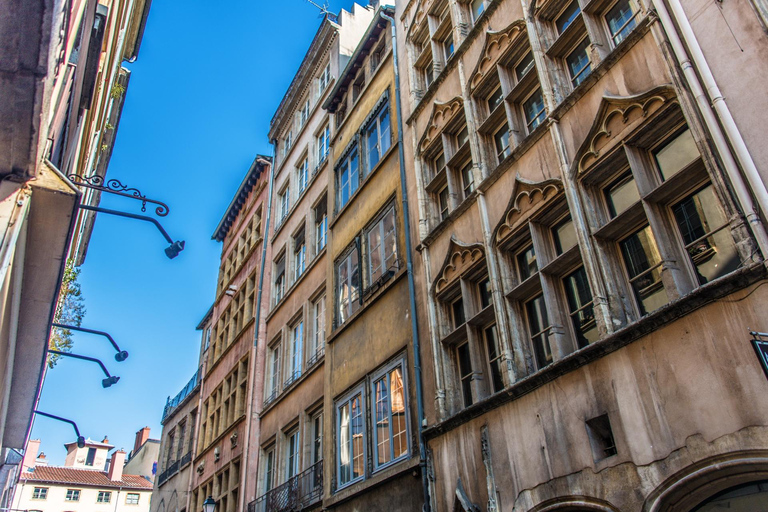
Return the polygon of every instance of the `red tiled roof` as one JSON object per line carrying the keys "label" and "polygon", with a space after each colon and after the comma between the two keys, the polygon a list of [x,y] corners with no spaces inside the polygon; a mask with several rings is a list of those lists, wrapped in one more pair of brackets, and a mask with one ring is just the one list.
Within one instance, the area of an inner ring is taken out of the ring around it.
{"label": "red tiled roof", "polygon": [[129,488],[152,491],[153,483],[142,476],[123,474],[121,481],[111,481],[106,472],[66,467],[36,466],[32,472],[25,472],[20,475],[21,480],[72,485],[89,486],[103,488]]}

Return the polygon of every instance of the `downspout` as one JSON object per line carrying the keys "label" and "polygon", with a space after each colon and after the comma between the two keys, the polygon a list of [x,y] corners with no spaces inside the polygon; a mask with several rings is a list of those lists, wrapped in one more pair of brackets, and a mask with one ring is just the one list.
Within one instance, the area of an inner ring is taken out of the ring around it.
{"label": "downspout", "polygon": [[[686,46],[692,54],[693,64],[689,57],[663,0],[652,0],[670,43],[695,97],[706,124],[710,131],[738,199],[746,216],[764,258],[768,257],[768,237],[758,211],[754,203],[712,109],[715,109],[758,203],[763,212],[768,214],[768,193],[752,158],[717,85],[686,16],[678,0],[668,0],[673,11]],[[696,72],[698,70],[711,99],[711,104],[706,94]]]}
{"label": "downspout", "polygon": [[[253,345],[255,349],[254,363],[254,370],[252,374],[252,382],[248,407],[253,407],[253,402],[255,393],[255,389],[258,384],[256,377],[256,368],[264,366],[257,364],[255,360],[258,355],[258,345],[260,330],[264,277],[269,239],[269,229],[270,225],[274,183],[277,140],[272,140],[272,159],[270,165],[270,171],[266,209],[266,216],[262,244],[261,267],[259,273],[259,278],[257,296],[257,302],[254,323],[254,338]],[[246,456],[246,464],[243,476],[242,489],[244,489],[243,496],[243,505],[242,510],[246,510],[247,490],[245,486],[245,480],[250,474],[258,475],[258,465],[252,470],[248,468],[249,458]],[[254,494],[254,500],[258,493],[258,478]],[[261,409],[256,414],[260,419]]]}
{"label": "downspout", "polygon": [[[70,187],[75,194],[75,200],[65,245],[66,250],[69,251],[72,241],[77,220],[82,194],[78,187],[73,183],[51,162],[46,158],[44,162],[62,181]],[[61,286],[64,276],[67,262],[67,258],[63,256],[59,270],[57,290],[55,295],[55,299],[52,303],[49,315],[48,325],[49,337],[59,298],[61,291]],[[33,404],[33,410],[37,409],[39,402],[45,377],[48,352],[48,344],[46,339],[45,348],[41,362],[41,367],[40,376]],[[34,422],[34,414],[33,414],[25,438],[24,445],[25,451],[30,437]],[[19,474],[16,481],[18,482]]]}
{"label": "downspout", "polygon": [[391,26],[396,108],[398,131],[398,149],[405,239],[406,249],[406,263],[411,319],[413,335],[414,365],[419,436],[420,469],[422,480],[424,499],[423,512],[430,512],[429,486],[426,461],[426,441],[423,434],[424,420],[423,398],[420,347],[412,261],[411,256],[413,250],[411,242],[410,221],[406,180],[400,83],[399,74],[395,19],[389,16],[380,9],[379,13],[382,18],[389,22]]}
{"label": "downspout", "polygon": [[[245,417],[250,420],[254,410],[255,388],[259,384],[259,380],[264,381],[262,377],[257,375],[256,369],[264,366],[257,361],[258,355],[258,343],[260,332],[260,323],[262,306],[263,284],[269,238],[269,230],[274,179],[274,173],[276,150],[276,141],[271,141],[273,146],[272,159],[269,165],[270,171],[266,209],[266,217],[262,240],[262,252],[260,266],[255,316],[254,317],[254,330],[253,355],[250,362],[251,382],[247,406],[248,410]],[[246,485],[248,477],[251,473],[257,474],[258,464],[252,473],[248,467],[251,457],[247,452],[250,448],[250,438],[251,428],[247,428],[246,432],[245,447],[246,452],[245,463],[241,484],[242,494],[242,502],[240,510],[246,510],[248,498]],[[254,500],[259,488],[255,487]],[[257,414],[260,423],[260,410]],[[248,421],[249,426],[254,422]]]}

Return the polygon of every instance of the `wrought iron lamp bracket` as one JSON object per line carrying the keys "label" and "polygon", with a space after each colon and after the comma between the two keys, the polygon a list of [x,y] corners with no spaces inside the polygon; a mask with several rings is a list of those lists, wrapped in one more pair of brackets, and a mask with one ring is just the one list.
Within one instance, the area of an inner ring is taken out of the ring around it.
{"label": "wrought iron lamp bracket", "polygon": [[77,174],[72,174],[67,177],[76,185],[139,200],[142,202],[141,212],[146,212],[146,206],[148,202],[159,206],[155,209],[155,214],[162,217],[167,216],[169,212],[169,207],[164,203],[156,200],[150,199],[143,195],[138,189],[129,187],[122,184],[118,179],[110,179],[105,181],[104,177],[99,175],[95,175],[84,177]]}

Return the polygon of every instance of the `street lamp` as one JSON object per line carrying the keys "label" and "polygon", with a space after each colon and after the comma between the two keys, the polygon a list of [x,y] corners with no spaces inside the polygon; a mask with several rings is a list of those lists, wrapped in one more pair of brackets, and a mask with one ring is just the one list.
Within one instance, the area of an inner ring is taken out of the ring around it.
{"label": "street lamp", "polygon": [[216,503],[212,497],[213,496],[210,496],[206,498],[206,499],[203,503],[203,512],[215,512],[216,504]]}
{"label": "street lamp", "polygon": [[88,361],[95,362],[99,365],[107,377],[108,378],[102,379],[102,385],[104,389],[110,387],[118,382],[120,378],[119,376],[114,376],[110,374],[105,366],[99,359],[91,357],[75,354],[69,352],[65,352],[54,350],[48,350],[49,353],[58,355],[65,356]]}
{"label": "street lamp", "polygon": [[72,425],[75,431],[77,438],[76,444],[78,448],[84,448],[86,442],[85,437],[81,435],[76,423],[74,421],[61,417],[47,413],[34,409],[33,413],[63,422],[68,423]]}
{"label": "street lamp", "polygon": [[118,362],[124,362],[128,357],[128,352],[120,349],[112,337],[106,332],[69,325],[57,323],[52,323],[52,326],[64,329],[74,330],[92,334],[100,335],[106,337],[110,342],[117,352],[114,359]]}

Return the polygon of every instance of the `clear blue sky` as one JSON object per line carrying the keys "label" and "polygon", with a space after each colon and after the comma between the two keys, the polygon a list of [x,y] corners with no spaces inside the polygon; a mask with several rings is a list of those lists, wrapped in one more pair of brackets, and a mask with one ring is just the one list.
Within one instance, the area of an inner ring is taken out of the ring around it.
{"label": "clear blue sky", "polygon": [[[214,2],[203,0],[182,2],[154,0],[137,62],[125,65],[133,71],[108,175],[140,190],[147,196],[167,202],[172,212],[161,222],[174,239],[186,239],[187,246],[178,258],[169,261],[162,250],[168,245],[151,224],[99,214],[80,278],[87,310],[82,326],[110,332],[131,357],[118,364],[106,339],[77,333],[73,352],[101,358],[112,373],[122,378],[113,388],[101,389],[103,375],[97,365],[65,357],[46,377],[39,409],[75,420],[84,436],[100,440],[106,435],[117,448],[132,449],[136,430],[149,425],[152,438],[159,438],[161,414],[167,397],[176,395],[196,370],[200,337],[195,328],[214,300],[221,245],[210,238],[256,153],[272,154],[267,138],[269,122],[319,26],[318,10],[304,0]],[[32,437],[42,439],[41,449],[52,464],[64,464],[64,444],[75,439],[70,426],[41,417],[36,419]],[[139,202],[105,196],[102,205],[139,213]],[[330,1],[331,13],[351,7],[352,1]]]}

